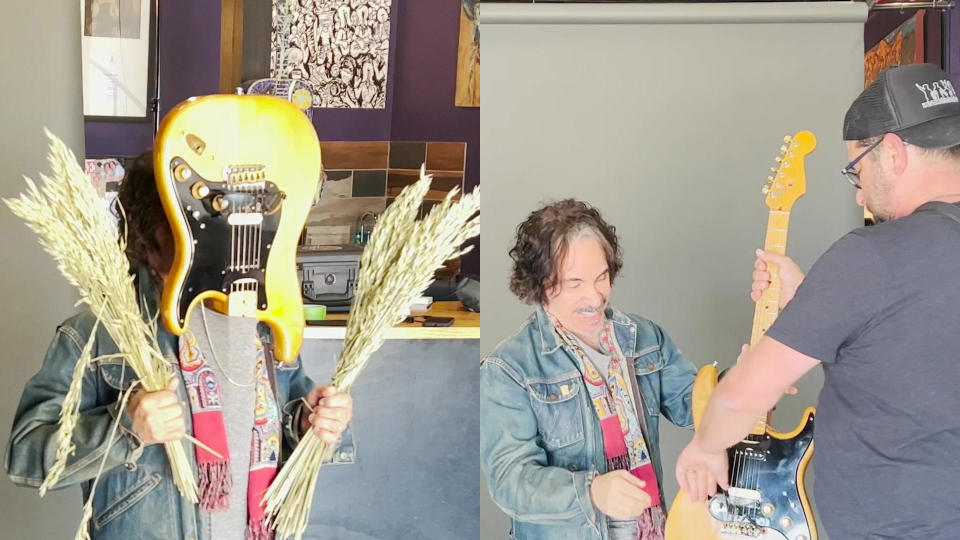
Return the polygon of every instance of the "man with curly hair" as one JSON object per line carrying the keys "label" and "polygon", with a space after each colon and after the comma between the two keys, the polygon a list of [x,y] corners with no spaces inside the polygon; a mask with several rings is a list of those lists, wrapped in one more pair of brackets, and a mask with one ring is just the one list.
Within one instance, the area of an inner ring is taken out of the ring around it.
{"label": "man with curly hair", "polygon": [[696,370],[659,326],[640,316],[619,311],[610,305],[611,289],[623,263],[615,228],[604,221],[597,209],[577,200],[565,200],[537,209],[518,227],[515,246],[509,252],[514,262],[510,290],[524,302],[535,305],[535,311],[517,332],[481,361],[481,437],[482,465],[493,501],[512,518],[512,538],[562,540],[662,540],[665,519],[658,427],[660,414],[679,427],[692,426],[691,392]]}

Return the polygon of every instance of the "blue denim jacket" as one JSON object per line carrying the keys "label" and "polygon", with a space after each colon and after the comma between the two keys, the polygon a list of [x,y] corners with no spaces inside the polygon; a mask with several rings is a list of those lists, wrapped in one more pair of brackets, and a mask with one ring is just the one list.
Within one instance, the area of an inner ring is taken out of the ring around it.
{"label": "blue denim jacket", "polygon": [[[501,343],[481,364],[480,433],[483,471],[493,500],[512,520],[511,538],[522,540],[604,540],[608,537],[606,517],[591,502],[589,490],[594,475],[607,472],[600,427],[575,358],[567,347],[559,341],[542,307],[538,308],[514,336]],[[677,426],[692,427],[691,392],[696,370],[659,326],[646,319],[607,308],[606,315],[613,323],[615,336],[625,356],[633,360],[643,401],[649,439],[647,443],[658,479],[662,478],[658,425],[660,413]]]}
{"label": "blue denim jacket", "polygon": [[[84,376],[79,419],[72,438],[77,447],[54,489],[80,484],[84,500],[88,497],[92,482],[100,467],[115,420],[119,416],[118,438],[110,449],[94,498],[90,535],[95,540],[123,540],[134,537],[145,540],[211,540],[209,516],[181,497],[175,485],[163,445],[143,446],[132,430],[132,418],[119,406],[118,397],[135,377],[131,368],[118,358],[104,358],[91,364]],[[89,310],[67,320],[59,326],[39,371],[27,382],[16,413],[5,461],[7,474],[18,485],[39,487],[55,459],[59,411],[71,381],[74,367],[94,327],[95,317]],[[284,432],[284,453],[288,455],[298,441],[297,430],[301,398],[315,385],[304,372],[299,359],[291,365],[273,364],[272,377]],[[148,273],[141,268],[138,277],[145,316],[154,317],[157,292]],[[99,326],[92,351],[93,358],[118,353],[117,347],[104,328]],[[175,362],[178,340],[160,325],[159,344],[163,355]],[[352,446],[345,432],[335,459],[351,460]],[[192,445],[184,442],[192,467],[196,471],[195,454]],[[234,503],[245,504],[247,494],[234,494]],[[266,348],[269,352],[269,330],[260,332]],[[188,400],[182,379],[179,389],[181,402]],[[192,433],[191,418],[187,413],[187,432]]]}

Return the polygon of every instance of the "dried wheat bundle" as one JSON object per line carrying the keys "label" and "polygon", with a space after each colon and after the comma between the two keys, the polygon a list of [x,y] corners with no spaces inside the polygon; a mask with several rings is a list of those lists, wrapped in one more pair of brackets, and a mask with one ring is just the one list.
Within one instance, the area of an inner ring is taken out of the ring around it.
{"label": "dried wheat bundle", "polygon": [[[479,234],[479,188],[455,201],[457,190],[453,190],[421,220],[416,219],[431,182],[422,167],[420,179],[403,190],[381,217],[363,253],[344,343],[331,383],[338,391],[348,391],[373,354],[383,344],[385,331],[406,318],[410,303],[429,286],[436,270],[446,261],[469,250],[462,250],[463,243]],[[320,467],[333,450],[309,429],[263,498],[279,540],[293,537],[300,540],[305,530]]]}
{"label": "dried wheat bundle", "polygon": [[[40,175],[44,185],[39,188],[31,179],[26,178],[27,190],[17,198],[3,200],[39,237],[40,243],[55,260],[60,271],[79,292],[81,303],[87,304],[98,317],[98,323],[106,328],[146,391],[163,391],[174,372],[172,364],[164,358],[157,343],[156,326],[142,317],[128,261],[124,253],[124,241],[119,242],[110,216],[73,154],[59,138],[46,131],[51,143],[48,158],[53,176]],[[70,436],[76,420],[83,368],[91,360],[89,341],[74,372],[74,379],[61,409],[61,423],[58,439],[57,463],[49,471],[42,491],[54,484],[63,470],[63,462],[74,451]],[[197,484],[183,445],[178,442],[164,444],[180,494],[195,503],[197,499]]]}

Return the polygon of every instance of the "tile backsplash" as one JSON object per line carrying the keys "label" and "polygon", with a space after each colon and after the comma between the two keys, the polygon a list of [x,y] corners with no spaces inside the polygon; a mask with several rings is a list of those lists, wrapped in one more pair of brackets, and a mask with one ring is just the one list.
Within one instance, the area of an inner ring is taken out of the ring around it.
{"label": "tile backsplash", "polygon": [[403,188],[417,180],[421,164],[426,164],[427,172],[433,174],[434,179],[421,211],[427,211],[453,187],[463,188],[466,148],[466,142],[405,141],[339,142],[321,142],[322,157],[326,177],[318,204],[311,211],[307,221],[305,243],[313,245],[342,244],[352,243],[357,233],[360,220],[366,213],[380,214]]}

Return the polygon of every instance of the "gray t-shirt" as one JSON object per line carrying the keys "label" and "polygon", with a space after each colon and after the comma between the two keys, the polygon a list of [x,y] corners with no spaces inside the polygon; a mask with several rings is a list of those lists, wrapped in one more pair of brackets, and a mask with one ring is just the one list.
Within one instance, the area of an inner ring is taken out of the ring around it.
{"label": "gray t-shirt", "polygon": [[220,386],[223,417],[230,456],[230,467],[232,483],[228,509],[211,513],[211,537],[215,540],[242,540],[246,537],[247,521],[247,488],[250,463],[252,430],[254,425],[255,393],[255,375],[257,327],[257,320],[251,318],[231,317],[203,308],[214,349],[212,352],[199,308],[192,311],[189,326],[197,338],[197,344],[203,354],[208,366],[214,371]]}
{"label": "gray t-shirt", "polygon": [[936,211],[937,203],[928,203],[901,219],[853,231],[839,240],[819,259],[767,335],[793,349],[822,361],[825,377],[815,424],[814,486],[817,510],[827,533],[834,539],[955,539],[960,537],[960,224]]}

